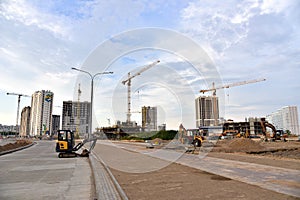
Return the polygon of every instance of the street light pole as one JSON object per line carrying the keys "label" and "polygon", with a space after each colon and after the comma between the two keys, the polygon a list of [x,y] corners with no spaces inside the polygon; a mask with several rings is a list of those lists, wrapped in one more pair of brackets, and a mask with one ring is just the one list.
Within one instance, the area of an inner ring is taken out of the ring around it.
{"label": "street light pole", "polygon": [[91,137],[92,131],[92,119],[93,103],[93,90],[94,78],[98,75],[109,74],[113,74],[113,72],[105,72],[97,73],[93,75],[87,71],[86,71],[72,67],[71,69],[81,72],[85,73],[89,75],[91,79],[91,103],[90,107],[89,124],[89,128],[88,139],[92,138]]}

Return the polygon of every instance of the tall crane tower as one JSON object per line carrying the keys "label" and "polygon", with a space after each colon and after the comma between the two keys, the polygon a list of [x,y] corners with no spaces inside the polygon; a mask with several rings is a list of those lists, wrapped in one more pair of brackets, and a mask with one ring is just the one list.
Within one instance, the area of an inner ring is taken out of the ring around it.
{"label": "tall crane tower", "polygon": [[144,67],[139,71],[133,75],[131,75],[130,71],[128,74],[128,78],[125,80],[121,82],[125,85],[126,83],[128,87],[127,92],[128,103],[127,118],[127,123],[130,123],[131,121],[131,79],[132,79],[137,76],[154,66],[160,62],[160,60],[158,60],[149,65],[147,65]]}
{"label": "tall crane tower", "polygon": [[226,85],[221,86],[219,87],[215,87],[215,83],[213,81],[212,86],[212,88],[203,90],[199,90],[201,91],[199,92],[204,94],[204,93],[212,91],[213,93],[213,111],[214,121],[214,125],[217,126],[218,122],[216,110],[217,110],[216,92],[216,90],[221,89],[228,88],[232,87],[239,86],[247,84],[255,83],[267,80],[263,78],[261,79],[256,79],[252,80],[244,81],[233,83]]}
{"label": "tall crane tower", "polygon": [[17,112],[16,125],[16,131],[18,132],[19,131],[18,128],[18,124],[19,114],[19,110],[20,104],[21,96],[25,97],[29,97],[31,96],[22,94],[14,93],[7,93],[7,95],[14,95],[18,96]]}

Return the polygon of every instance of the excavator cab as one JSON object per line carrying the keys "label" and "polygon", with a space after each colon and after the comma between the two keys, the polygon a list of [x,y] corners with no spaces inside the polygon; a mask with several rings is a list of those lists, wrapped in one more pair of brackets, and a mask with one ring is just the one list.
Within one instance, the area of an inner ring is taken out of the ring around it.
{"label": "excavator cab", "polygon": [[72,131],[68,130],[59,130],[58,133],[58,139],[56,145],[56,152],[72,152],[74,145],[75,145],[74,134]]}
{"label": "excavator cab", "polygon": [[[80,156],[83,157],[87,157],[90,155],[89,154],[96,144],[97,138],[93,138],[85,139],[77,144],[75,146],[75,142],[74,133],[70,130],[59,130],[58,133],[58,139],[56,145],[56,152],[59,152],[58,156],[59,158],[74,157]],[[85,149],[83,150],[81,154],[76,153],[80,148],[84,146],[87,142],[92,142],[89,150]]]}

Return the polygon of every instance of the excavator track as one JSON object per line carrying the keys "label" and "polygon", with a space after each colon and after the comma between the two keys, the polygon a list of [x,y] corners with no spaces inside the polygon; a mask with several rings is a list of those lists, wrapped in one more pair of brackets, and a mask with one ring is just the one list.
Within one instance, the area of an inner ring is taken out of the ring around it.
{"label": "excavator track", "polygon": [[77,157],[77,153],[73,152],[69,153],[65,152],[63,153],[59,153],[58,156],[60,158],[72,158]]}

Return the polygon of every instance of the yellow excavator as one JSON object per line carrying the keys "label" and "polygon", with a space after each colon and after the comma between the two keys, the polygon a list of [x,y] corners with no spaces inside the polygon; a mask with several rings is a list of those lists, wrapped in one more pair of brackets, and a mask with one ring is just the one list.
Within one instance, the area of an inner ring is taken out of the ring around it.
{"label": "yellow excavator", "polygon": [[267,127],[271,129],[272,131],[273,132],[271,137],[270,138],[271,141],[281,140],[286,141],[286,135],[281,135],[279,130],[278,132],[275,127],[264,118],[261,118],[260,125],[261,123],[262,132],[265,137],[266,142],[268,140],[268,136],[266,128],[267,128]]}
{"label": "yellow excavator", "polygon": [[[96,144],[97,138],[84,139],[84,140],[76,144],[75,143],[74,133],[70,130],[58,130],[57,135],[58,133],[58,139],[56,143],[56,152],[59,152],[58,157],[61,158],[77,157],[78,156],[83,157],[87,157],[90,155],[89,154]],[[90,148],[89,150],[85,149],[83,150],[81,154],[78,154],[77,151],[83,147],[87,142],[91,142]]]}

